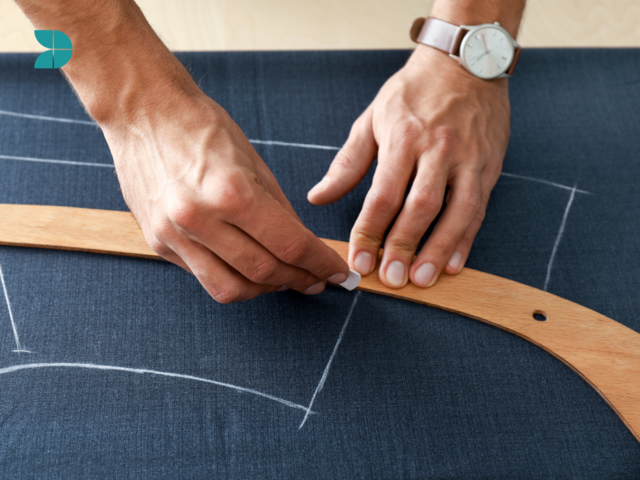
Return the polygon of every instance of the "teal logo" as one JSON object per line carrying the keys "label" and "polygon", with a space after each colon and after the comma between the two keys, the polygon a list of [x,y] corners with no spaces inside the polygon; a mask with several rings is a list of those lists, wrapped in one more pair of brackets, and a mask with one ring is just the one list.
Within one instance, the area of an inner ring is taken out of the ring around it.
{"label": "teal logo", "polygon": [[72,55],[72,43],[68,36],[63,32],[55,30],[36,30],[34,33],[38,42],[48,50],[42,53],[36,60],[34,68],[39,69],[49,69],[62,67],[68,63]]}

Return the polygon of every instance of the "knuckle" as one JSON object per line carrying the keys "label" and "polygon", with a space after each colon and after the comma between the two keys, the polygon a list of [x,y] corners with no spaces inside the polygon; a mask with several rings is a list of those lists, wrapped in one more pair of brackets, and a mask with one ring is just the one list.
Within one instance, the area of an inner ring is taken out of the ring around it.
{"label": "knuckle", "polygon": [[443,198],[436,194],[435,190],[431,188],[422,187],[413,195],[408,198],[407,205],[410,209],[420,212],[431,212],[429,213],[437,212],[441,209],[443,202]]}
{"label": "knuckle", "polygon": [[243,292],[239,285],[230,284],[222,288],[215,291],[212,295],[215,301],[221,304],[227,304],[236,302],[242,300]]}
{"label": "knuckle", "polygon": [[309,246],[309,240],[305,237],[301,235],[298,235],[289,240],[289,242],[283,245],[278,257],[284,262],[291,265],[298,265],[304,258],[307,253]]}
{"label": "knuckle", "polygon": [[155,236],[156,235],[151,235],[146,239],[149,246],[156,254],[164,258],[168,257],[172,252],[172,250]]}
{"label": "knuckle", "polygon": [[435,130],[433,140],[438,149],[445,152],[450,152],[459,144],[460,140],[460,136],[456,129],[452,127],[448,126],[441,126]]}
{"label": "knuckle", "polygon": [[355,170],[355,164],[347,154],[342,150],[338,152],[331,166],[340,171],[347,170]]}
{"label": "knuckle", "polygon": [[257,175],[253,172],[243,169],[238,168],[225,173],[218,181],[215,188],[215,195],[213,201],[213,209],[224,217],[229,218],[237,216],[250,209],[253,198],[253,188],[259,181]]}
{"label": "knuckle", "polygon": [[477,213],[480,209],[482,200],[479,192],[473,191],[468,191],[461,194],[459,201],[460,206],[466,211],[470,213]]}
{"label": "knuckle", "polygon": [[385,244],[385,251],[391,250],[395,253],[400,253],[409,255],[413,255],[415,253],[417,246],[417,242],[413,242],[410,238],[395,238],[388,238]]}
{"label": "knuckle", "polygon": [[155,213],[149,219],[149,223],[148,232],[145,231],[145,237],[150,246],[157,254],[162,255],[153,248],[155,247],[162,249],[172,236],[174,229],[171,222],[166,214]]}
{"label": "knuckle", "polygon": [[401,205],[403,197],[402,192],[396,191],[389,189],[371,189],[369,193],[371,203],[371,207],[374,212],[380,210],[384,212],[397,211]]}
{"label": "knuckle", "polygon": [[266,259],[262,259],[254,263],[251,267],[252,272],[249,278],[254,282],[260,284],[274,284],[275,276],[278,266],[276,261],[270,257]]}
{"label": "knuckle", "polygon": [[433,243],[430,247],[431,252],[434,254],[435,258],[445,259],[449,258],[452,251],[451,245],[447,242],[439,240]]}
{"label": "knuckle", "polygon": [[470,249],[475,239],[476,234],[477,236],[477,231],[467,231],[463,236],[460,241],[459,244],[462,248],[463,249],[467,248],[467,252]]}
{"label": "knuckle", "polygon": [[394,127],[392,134],[392,143],[394,147],[403,150],[410,149],[418,140],[424,132],[424,129],[422,124],[416,121],[403,121]]}
{"label": "knuckle", "polygon": [[169,196],[166,211],[166,219],[162,219],[158,221],[158,227],[162,229],[163,223],[166,228],[166,220],[174,225],[181,229],[188,231],[195,229],[198,223],[198,219],[201,214],[201,206],[193,197],[179,193],[174,193]]}
{"label": "knuckle", "polygon": [[477,220],[481,223],[485,220],[486,216],[486,207],[482,207],[480,208],[479,208],[476,214],[476,216]]}
{"label": "knuckle", "polygon": [[351,233],[350,241],[357,245],[364,246],[372,246],[378,248],[382,241],[382,235],[362,227],[354,227]]}

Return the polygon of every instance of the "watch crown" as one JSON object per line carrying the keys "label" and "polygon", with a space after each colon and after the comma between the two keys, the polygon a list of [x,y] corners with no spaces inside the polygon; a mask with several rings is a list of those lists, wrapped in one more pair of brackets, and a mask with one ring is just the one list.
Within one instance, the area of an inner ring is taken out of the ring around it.
{"label": "watch crown", "polygon": [[498,22],[494,22],[495,25],[500,26],[500,23]]}

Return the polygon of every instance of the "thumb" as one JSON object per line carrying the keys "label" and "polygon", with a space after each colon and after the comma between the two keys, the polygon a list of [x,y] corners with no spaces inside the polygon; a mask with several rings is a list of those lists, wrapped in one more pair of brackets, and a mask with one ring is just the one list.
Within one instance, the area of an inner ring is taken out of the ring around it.
{"label": "thumb", "polygon": [[377,154],[377,145],[373,134],[372,123],[372,108],[370,105],[354,123],[347,140],[334,159],[325,177],[308,192],[308,199],[312,204],[320,205],[334,202],[353,189],[363,179]]}

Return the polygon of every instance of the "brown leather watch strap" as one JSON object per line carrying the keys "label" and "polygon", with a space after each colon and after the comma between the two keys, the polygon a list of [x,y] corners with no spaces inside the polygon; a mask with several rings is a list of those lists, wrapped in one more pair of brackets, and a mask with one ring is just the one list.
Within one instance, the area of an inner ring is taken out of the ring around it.
{"label": "brown leather watch strap", "polygon": [[514,52],[514,56],[511,64],[509,68],[505,73],[510,76],[513,75],[513,74],[521,52],[521,48],[517,47]]}
{"label": "brown leather watch strap", "polygon": [[417,43],[422,43],[450,54],[459,55],[459,51],[462,40],[468,31],[460,26],[454,25],[432,17],[422,17],[415,20],[411,26],[410,35],[412,40]]}

